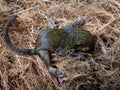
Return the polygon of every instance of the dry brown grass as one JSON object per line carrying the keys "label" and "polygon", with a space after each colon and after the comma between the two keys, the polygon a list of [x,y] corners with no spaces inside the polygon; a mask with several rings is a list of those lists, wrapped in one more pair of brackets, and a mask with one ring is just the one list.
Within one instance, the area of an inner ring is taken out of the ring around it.
{"label": "dry brown grass", "polygon": [[[1,4],[0,2],[0,36],[0,90],[57,90],[55,89],[62,90],[109,90],[107,89],[114,90],[120,90],[120,33],[120,0],[62,0],[55,0],[51,1],[47,0],[20,0],[17,2],[11,2],[8,4]],[[36,37],[39,31],[39,28],[48,26],[48,19],[51,17],[63,22],[59,22],[59,26],[63,26],[68,22],[76,19],[79,14],[86,19],[86,23],[83,28],[86,28],[92,33],[97,36],[97,41],[94,54],[92,56],[88,56],[85,61],[80,61],[79,57],[75,58],[70,56],[64,57],[60,57],[56,55],[53,60],[56,61],[56,65],[66,73],[63,79],[64,82],[60,85],[58,85],[56,80],[48,72],[45,66],[41,60],[37,55],[33,56],[24,56],[18,55],[12,52],[7,48],[5,46],[2,35],[3,31],[3,27],[9,17],[14,14],[18,14],[19,18],[15,22],[11,30],[10,35],[13,42],[17,45],[24,47],[30,48],[35,46]],[[5,9],[8,8],[10,9]]]}

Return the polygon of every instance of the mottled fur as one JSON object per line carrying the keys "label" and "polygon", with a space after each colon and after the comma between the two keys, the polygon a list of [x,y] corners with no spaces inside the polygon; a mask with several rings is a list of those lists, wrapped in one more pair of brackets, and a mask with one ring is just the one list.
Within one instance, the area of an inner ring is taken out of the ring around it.
{"label": "mottled fur", "polygon": [[9,28],[12,24],[12,23],[17,17],[17,15],[13,15],[8,21],[4,27],[4,40],[7,46],[13,51],[19,54],[29,54],[27,55],[37,54],[41,57],[49,71],[52,74],[57,78],[60,83],[62,82],[61,77],[64,76],[60,74],[58,70],[50,65],[50,60],[49,55],[54,52],[61,56],[65,56],[69,53],[66,52],[70,49],[74,49],[79,50],[85,52],[93,51],[94,49],[94,39],[92,34],[88,31],[82,28],[77,28],[75,27],[83,22],[83,18],[81,22],[81,18],[80,18],[74,22],[70,23],[69,23],[64,27],[60,29],[55,28],[54,29],[54,25],[52,25],[53,28],[42,28],[40,31],[39,35],[38,35],[35,48],[31,49],[27,49],[18,47],[12,44],[11,42],[8,34]]}

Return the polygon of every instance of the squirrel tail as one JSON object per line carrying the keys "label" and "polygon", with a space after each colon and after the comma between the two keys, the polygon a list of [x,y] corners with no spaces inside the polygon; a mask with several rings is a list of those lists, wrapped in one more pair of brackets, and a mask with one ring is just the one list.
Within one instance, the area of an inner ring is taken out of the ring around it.
{"label": "squirrel tail", "polygon": [[17,19],[17,15],[13,15],[7,22],[4,27],[3,30],[3,37],[6,44],[9,49],[10,47],[10,50],[16,53],[21,54],[26,54],[30,55],[35,54],[35,52],[34,48],[32,49],[21,48],[17,46],[12,43],[8,34],[9,28],[11,25],[12,27],[12,22],[15,21],[16,17]]}

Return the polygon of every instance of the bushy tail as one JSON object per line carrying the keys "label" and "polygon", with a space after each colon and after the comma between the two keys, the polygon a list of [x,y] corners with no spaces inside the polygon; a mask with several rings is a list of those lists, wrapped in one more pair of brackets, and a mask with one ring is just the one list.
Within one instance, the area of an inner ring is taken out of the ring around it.
{"label": "bushy tail", "polygon": [[13,51],[19,54],[35,54],[34,49],[27,49],[18,47],[12,44],[11,40],[10,39],[8,34],[9,28],[12,24],[12,23],[17,17],[17,15],[13,15],[7,22],[5,25],[3,31],[4,29],[3,34],[4,40],[6,44],[8,47],[9,48]]}

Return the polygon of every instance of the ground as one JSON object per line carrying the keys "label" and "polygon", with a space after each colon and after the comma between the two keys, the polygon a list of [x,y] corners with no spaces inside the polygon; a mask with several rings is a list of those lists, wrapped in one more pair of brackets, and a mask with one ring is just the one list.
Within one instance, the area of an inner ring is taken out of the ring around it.
{"label": "ground", "polygon": [[[120,0],[1,0],[0,3],[0,90],[58,90],[120,90],[120,32]],[[49,26],[48,20],[52,17],[58,22],[58,26],[61,27],[67,23],[74,20],[80,15],[85,19],[86,23],[82,26],[92,33],[92,34],[96,36],[96,41],[95,48],[94,52],[89,54],[85,56],[84,60],[80,59],[80,57],[73,57],[69,55],[65,57],[61,57],[53,53],[53,57],[52,61],[54,61],[56,66],[61,70],[64,71],[63,84],[58,84],[56,79],[48,73],[47,69],[42,61],[39,56],[35,55],[31,56],[20,55],[16,54],[8,49],[5,45],[3,38],[3,27],[7,20],[14,14],[18,14],[18,18],[13,24],[13,26],[9,29],[11,30],[10,35],[11,39],[14,44],[22,47],[31,48],[35,46],[35,42],[40,28]]]}

